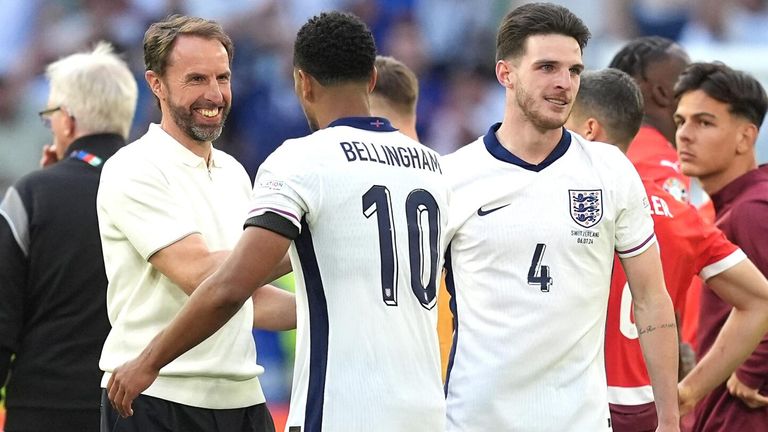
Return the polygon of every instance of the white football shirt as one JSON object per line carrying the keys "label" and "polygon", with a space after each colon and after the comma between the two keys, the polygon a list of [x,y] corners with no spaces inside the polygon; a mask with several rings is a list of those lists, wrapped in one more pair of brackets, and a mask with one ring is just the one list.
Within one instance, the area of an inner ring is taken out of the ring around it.
{"label": "white football shirt", "polygon": [[616,147],[588,141],[563,129],[563,137],[551,154],[537,166],[526,163],[502,147],[495,135],[498,123],[483,137],[444,158],[443,167],[452,186],[449,245],[446,257],[447,282],[457,323],[446,385],[448,431],[597,431],[610,429],[603,350],[606,310],[614,251],[624,258],[640,254],[655,242],[653,226],[642,184],[630,162]]}
{"label": "white football shirt", "polygon": [[296,281],[296,297],[298,314],[296,360],[290,410],[286,430],[307,432],[324,431],[444,431],[445,413],[436,325],[436,286],[442,263],[449,193],[438,154],[393,129],[386,119],[372,117],[341,119],[307,137],[286,141],[261,165],[254,184],[253,209],[246,224],[271,228],[282,223],[298,234],[289,250]]}

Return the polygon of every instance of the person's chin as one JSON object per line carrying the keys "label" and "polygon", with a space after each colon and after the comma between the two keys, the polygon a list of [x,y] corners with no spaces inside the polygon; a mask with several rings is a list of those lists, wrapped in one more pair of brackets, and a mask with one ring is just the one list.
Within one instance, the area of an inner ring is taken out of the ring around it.
{"label": "person's chin", "polygon": [[696,166],[696,165],[693,164],[688,162],[683,162],[681,161],[680,165],[680,169],[681,173],[687,176],[692,177],[697,177],[700,173]]}

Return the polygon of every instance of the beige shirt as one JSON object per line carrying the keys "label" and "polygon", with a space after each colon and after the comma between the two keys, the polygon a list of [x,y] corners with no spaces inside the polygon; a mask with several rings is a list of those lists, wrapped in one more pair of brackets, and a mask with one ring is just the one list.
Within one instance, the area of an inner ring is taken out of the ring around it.
{"label": "beige shirt", "polygon": [[[213,149],[211,166],[207,167],[205,161],[181,145],[157,125],[152,123],[144,136],[117,152],[104,166],[97,198],[97,206],[106,272],[108,277],[107,308],[112,328],[103,349],[99,367],[106,372],[101,384],[105,387],[112,370],[137,356],[158,332],[168,325],[189,298],[184,291],[153,267],[147,260],[156,252],[193,233],[201,233],[211,251],[232,249],[240,237],[250,198],[250,181],[244,169],[233,157]],[[264,369],[256,363],[256,350],[252,335],[253,306],[249,300],[222,328],[209,338],[161,369],[159,377],[143,394],[192,406],[216,409],[239,408],[265,402],[258,378]]]}

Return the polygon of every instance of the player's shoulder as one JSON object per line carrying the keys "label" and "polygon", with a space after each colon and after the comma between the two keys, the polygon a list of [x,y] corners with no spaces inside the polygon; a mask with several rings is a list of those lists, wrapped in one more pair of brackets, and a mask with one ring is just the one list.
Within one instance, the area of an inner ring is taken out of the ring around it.
{"label": "player's shoulder", "polygon": [[594,161],[599,163],[604,161],[607,164],[611,164],[618,160],[624,163],[630,162],[617,146],[599,141],[589,141],[578,134],[570,131],[571,139],[571,145],[575,146],[585,153]]}
{"label": "player's shoulder", "polygon": [[445,173],[447,175],[454,178],[466,175],[471,175],[472,168],[482,169],[482,164],[483,159],[488,157],[488,153],[483,141],[483,137],[480,137],[475,140],[446,155],[442,156],[442,161]]}
{"label": "player's shoulder", "polygon": [[597,141],[590,141],[577,134],[571,133],[572,138],[570,151],[579,152],[583,157],[576,160],[580,160],[579,164],[586,162],[588,168],[605,180],[608,185],[612,184],[617,188],[623,188],[626,183],[636,178],[639,183],[639,177],[635,168],[626,156],[619,148],[614,145]]}
{"label": "player's shoulder", "polygon": [[[159,137],[149,129],[148,133],[122,147],[104,163],[101,176],[101,183],[116,182],[122,184],[129,182],[133,179],[140,179],[157,178],[162,175],[166,165],[173,163],[172,159],[169,155],[167,150],[168,143],[161,142],[163,137]],[[166,135],[165,139],[173,139]],[[180,146],[181,144],[173,143]]]}
{"label": "player's shoulder", "polygon": [[327,152],[324,150],[328,144],[334,140],[334,136],[326,133],[326,129],[322,129],[305,136],[287,139],[282,143],[268,156],[263,165],[267,166],[286,165],[295,167],[307,163],[318,164]]}
{"label": "player's shoulder", "polygon": [[450,153],[445,155],[442,158],[448,163],[457,163],[466,158],[475,158],[482,154],[485,148],[482,136]]}

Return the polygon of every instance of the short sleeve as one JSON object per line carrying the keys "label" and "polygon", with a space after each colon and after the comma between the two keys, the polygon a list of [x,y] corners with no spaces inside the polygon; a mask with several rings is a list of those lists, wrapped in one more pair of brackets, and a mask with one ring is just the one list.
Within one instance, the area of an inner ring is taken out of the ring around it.
{"label": "short sleeve", "polygon": [[114,164],[112,159],[104,165],[98,193],[98,209],[101,226],[106,222],[122,233],[144,259],[148,260],[155,252],[195,232],[199,232],[181,195],[173,191],[168,180],[159,167],[142,160],[131,164],[129,160],[124,159]]}
{"label": "short sleeve", "polygon": [[[319,205],[322,178],[316,175],[316,171],[302,161],[312,157],[299,151],[301,146],[299,142],[287,141],[271,155],[260,167],[255,178],[251,203],[251,208],[247,216],[246,225],[253,225],[262,226],[268,229],[273,226],[283,225],[274,216],[288,222],[294,227],[296,236],[300,231],[303,218]],[[261,225],[253,221],[266,221],[265,214],[271,214],[269,226]],[[276,230],[279,233],[291,237],[284,229]]]}
{"label": "short sleeve", "polygon": [[614,192],[619,207],[616,214],[615,249],[620,258],[629,258],[640,254],[646,250],[655,243],[655,238],[649,202],[638,173],[627,158],[619,154],[615,161],[616,165],[615,172],[620,173],[615,180]]}
{"label": "short sleeve", "polygon": [[743,251],[727,239],[724,233],[716,227],[703,221],[703,219],[699,218],[699,223],[702,228],[702,240],[700,244],[700,250],[696,257],[700,260],[696,268],[702,269],[699,274],[702,279],[706,280],[723,272],[736,265],[747,258]]}

